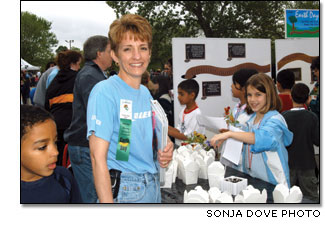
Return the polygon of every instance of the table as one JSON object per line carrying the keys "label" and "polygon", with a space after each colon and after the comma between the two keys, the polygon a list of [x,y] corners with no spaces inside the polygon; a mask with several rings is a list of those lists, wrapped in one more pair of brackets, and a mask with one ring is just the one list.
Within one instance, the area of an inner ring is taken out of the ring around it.
{"label": "table", "polygon": [[[183,203],[184,192],[185,190],[188,192],[194,188],[199,185],[205,190],[209,191],[209,185],[208,180],[202,179],[198,179],[198,184],[186,185],[179,179],[177,177],[175,183],[172,184],[172,188],[161,188],[162,203]],[[248,180],[248,185],[252,185],[255,188],[261,190],[266,189],[267,193],[267,203],[273,203],[273,197],[272,193],[275,187],[275,185],[269,183],[259,179],[250,176],[230,167],[226,167],[225,177],[231,176],[235,176],[245,178]],[[303,197],[302,203],[318,203],[311,200],[307,197]]]}

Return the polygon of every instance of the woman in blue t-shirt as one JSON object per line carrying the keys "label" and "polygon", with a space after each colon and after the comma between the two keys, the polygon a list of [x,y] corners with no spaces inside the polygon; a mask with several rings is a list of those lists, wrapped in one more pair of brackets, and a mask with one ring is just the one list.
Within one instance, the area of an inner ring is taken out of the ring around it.
{"label": "woman in blue t-shirt", "polygon": [[141,84],[141,77],[146,70],[150,60],[152,41],[151,27],[147,20],[137,15],[124,15],[121,19],[117,19],[111,24],[109,34],[112,58],[120,67],[119,73],[95,85],[89,97],[87,112],[87,121],[89,142],[96,192],[101,203],[115,202],[132,203],[161,203],[160,185],[157,160],[162,168],[167,167],[172,158],[173,145],[170,139],[164,151],[158,151],[158,157],[153,152],[153,131],[150,101],[152,98],[148,89]]}

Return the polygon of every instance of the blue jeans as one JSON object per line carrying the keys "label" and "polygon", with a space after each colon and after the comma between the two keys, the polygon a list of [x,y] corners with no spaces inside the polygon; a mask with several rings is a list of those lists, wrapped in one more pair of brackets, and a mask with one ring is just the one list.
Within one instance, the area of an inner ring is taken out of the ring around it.
{"label": "blue jeans", "polygon": [[120,203],[161,203],[160,182],[158,174],[153,174],[147,173],[143,174],[129,173],[121,173],[121,179],[118,196],[113,202]]}
{"label": "blue jeans", "polygon": [[96,203],[97,199],[98,199],[94,184],[94,181],[92,168],[90,156],[90,151],[88,147],[74,146],[68,145],[68,150],[71,164],[74,176],[78,184],[83,202],[86,203]]}

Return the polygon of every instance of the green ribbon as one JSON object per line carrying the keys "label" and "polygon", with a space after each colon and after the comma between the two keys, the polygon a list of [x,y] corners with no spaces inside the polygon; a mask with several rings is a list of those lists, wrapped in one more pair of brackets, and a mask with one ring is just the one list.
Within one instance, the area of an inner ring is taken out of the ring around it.
{"label": "green ribbon", "polygon": [[120,122],[120,127],[119,132],[117,149],[116,154],[116,160],[127,161],[128,161],[129,157],[130,145],[131,134],[132,120],[126,119],[122,119],[121,117]]}

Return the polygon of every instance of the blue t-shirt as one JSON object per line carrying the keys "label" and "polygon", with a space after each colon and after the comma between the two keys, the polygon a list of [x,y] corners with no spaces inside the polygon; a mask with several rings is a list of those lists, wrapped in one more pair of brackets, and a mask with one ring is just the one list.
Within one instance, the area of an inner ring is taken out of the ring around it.
{"label": "blue t-shirt", "polygon": [[[107,161],[108,168],[120,170],[123,172],[144,173],[157,173],[157,169],[153,157],[153,150],[152,146],[153,134],[150,99],[152,98],[148,89],[142,85],[137,89],[132,88],[121,79],[117,74],[108,79],[100,82],[95,85],[90,94],[88,102],[87,115],[87,124],[88,128],[87,135],[87,139],[94,131],[94,135],[109,142],[109,147]],[[132,102],[132,122],[129,157],[128,161],[124,161],[116,160],[116,154],[120,124],[120,106],[121,100],[127,100]]]}
{"label": "blue t-shirt", "polygon": [[53,174],[47,177],[44,177],[36,181],[30,182],[21,181],[20,188],[21,186],[21,200],[20,200],[22,204],[31,203],[82,203],[82,199],[80,193],[77,183],[72,175],[69,170],[58,165],[55,169]]}

